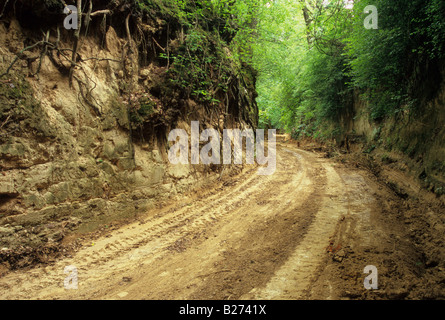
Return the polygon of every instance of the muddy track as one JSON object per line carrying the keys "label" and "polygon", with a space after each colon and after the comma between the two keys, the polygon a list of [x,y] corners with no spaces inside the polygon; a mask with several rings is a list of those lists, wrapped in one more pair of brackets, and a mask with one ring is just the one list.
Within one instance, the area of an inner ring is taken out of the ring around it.
{"label": "muddy track", "polygon": [[[122,227],[82,248],[70,259],[65,258],[50,265],[10,273],[0,279],[0,299],[275,299],[338,298],[345,292],[336,275],[335,281],[328,277],[340,270],[332,261],[333,254],[348,244],[348,251],[372,250],[379,240],[374,235],[376,230],[371,218],[375,201],[375,188],[357,171],[346,170],[319,155],[301,150],[289,145],[278,147],[276,173],[270,176],[259,176],[254,169],[246,170],[240,175],[228,180],[219,188],[208,190],[193,198],[186,198],[163,209],[150,213],[141,221]],[[78,290],[67,290],[63,287],[65,266],[75,266],[78,271]],[[354,287],[347,290],[362,292],[361,272],[368,263],[362,259],[356,264],[355,277]]]}

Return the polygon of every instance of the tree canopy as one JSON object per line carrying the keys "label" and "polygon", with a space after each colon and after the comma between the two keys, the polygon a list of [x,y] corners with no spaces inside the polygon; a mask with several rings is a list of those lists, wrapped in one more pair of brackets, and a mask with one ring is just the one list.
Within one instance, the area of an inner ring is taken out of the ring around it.
{"label": "tree canopy", "polygon": [[[415,0],[411,1],[375,0],[346,1],[342,0],[303,0],[297,1],[275,0],[262,3],[257,13],[256,37],[253,44],[253,63],[259,74],[257,88],[259,95],[260,120],[262,125],[286,129],[296,135],[324,135],[323,128],[327,120],[339,121],[341,115],[347,113],[353,100],[352,95],[356,93],[369,103],[369,117],[377,121],[407,109],[419,110],[425,89],[420,83],[437,70],[439,61],[445,57],[445,2],[441,0]],[[365,20],[371,18],[371,12],[365,10],[370,4],[377,9],[376,29],[365,27]],[[434,92],[434,87],[428,91]]]}
{"label": "tree canopy", "polygon": [[[362,99],[368,102],[370,119],[378,121],[406,110],[418,111],[421,107],[421,102],[433,95],[436,89],[434,82],[431,86],[425,86],[425,77],[433,78],[445,54],[445,2],[441,0],[229,0],[139,0],[140,6],[145,7],[154,2],[158,2],[178,16],[188,31],[189,50],[195,55],[204,48],[206,39],[195,26],[200,25],[216,32],[222,41],[233,49],[231,60],[244,63],[253,67],[257,72],[258,103],[260,111],[260,126],[284,129],[296,135],[325,136],[333,133],[324,131],[327,122],[336,121],[349,112],[354,95],[360,95]],[[176,60],[177,65],[193,70],[178,56]],[[371,21],[376,27],[371,29],[365,25]],[[202,89],[195,89],[197,94],[207,92]],[[222,53],[221,48],[212,48]]]}

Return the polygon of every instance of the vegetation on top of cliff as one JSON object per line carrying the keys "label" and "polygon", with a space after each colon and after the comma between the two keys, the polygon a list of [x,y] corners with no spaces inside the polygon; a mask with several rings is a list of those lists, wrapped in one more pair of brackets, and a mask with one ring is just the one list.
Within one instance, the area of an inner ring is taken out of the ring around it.
{"label": "vegetation on top of cliff", "polygon": [[[261,13],[261,23],[258,32],[259,36],[255,46],[255,63],[260,72],[258,81],[259,103],[262,124],[286,129],[296,136],[319,136],[331,121],[340,121],[340,116],[348,116],[355,91],[369,104],[369,116],[376,121],[405,112],[417,112],[436,93],[440,82],[440,62],[445,56],[445,3],[440,0],[395,1],[391,0],[365,0],[350,2],[349,6],[342,0],[325,1],[305,0],[292,2],[282,0],[271,2]],[[377,7],[377,29],[365,29],[364,21],[372,12],[364,13],[368,4]],[[329,130],[324,137],[330,137],[333,131]]]}
{"label": "vegetation on top of cliff", "polygon": [[[185,100],[190,98],[206,106],[209,111],[229,105],[229,96],[244,95],[244,87],[251,96],[254,91],[255,75],[250,65],[252,61],[250,50],[254,39],[252,35],[258,5],[258,1],[245,0],[235,1],[220,0],[216,1],[200,0],[193,1],[149,0],[136,0],[137,8],[141,15],[147,14],[152,17],[158,15],[162,17],[167,39],[161,39],[161,44],[155,43],[159,51],[157,58],[160,64],[166,68],[167,81],[163,82],[156,94],[159,97],[174,97],[164,104],[176,105],[179,98]],[[130,117],[137,120],[139,126],[152,117],[157,116],[156,111],[142,114],[138,111]],[[251,104],[256,103],[250,98],[246,98]]]}
{"label": "vegetation on top of cliff", "polygon": [[[339,133],[340,129],[332,129],[332,124],[352,115],[350,110],[356,93],[369,104],[369,117],[376,121],[401,114],[421,112],[422,106],[436,94],[441,78],[439,69],[445,54],[445,3],[439,0],[392,1],[388,0],[332,1],[310,0],[291,1],[285,0],[126,0],[100,1],[78,0],[86,17],[100,11],[106,24],[116,25],[116,18],[120,23],[120,35],[133,37],[140,54],[140,64],[145,65],[149,59],[166,69],[166,81],[153,90],[155,98],[164,99],[164,105],[178,105],[178,100],[191,98],[211,108],[228,104],[228,91],[243,87],[253,92],[256,79],[261,125],[282,128],[298,136],[331,137]],[[31,17],[55,14],[61,10],[65,1],[38,0],[33,4],[18,0],[22,7],[44,4]],[[39,46],[43,53],[54,50],[68,57],[70,78],[76,63],[76,46],[71,50],[63,51],[43,39]],[[133,119],[142,123],[155,114],[150,111],[152,103],[135,103]],[[364,22],[369,15],[364,12],[368,5],[376,6],[378,19],[376,29],[365,29]],[[147,42],[154,48],[155,58],[147,58]],[[125,95],[146,99],[145,94],[129,92]],[[85,22],[80,37],[88,31],[88,18]],[[2,12],[14,5],[10,3],[5,5]],[[92,89],[84,84],[86,93]]]}
{"label": "vegetation on top of cliff", "polygon": [[165,51],[160,53],[159,57],[165,60],[171,76],[172,83],[187,91],[187,94],[202,102],[216,104],[220,102],[217,98],[222,96],[218,92],[226,93],[231,76],[239,76],[250,71],[250,69],[243,68],[242,63],[249,62],[250,56],[247,52],[254,39],[248,35],[253,29],[255,12],[258,2],[246,0],[236,1],[218,0],[220,1],[198,0],[194,1],[186,0],[179,1],[165,0],[152,1],[148,0],[138,0],[137,3],[142,10],[149,11],[156,5],[161,12],[169,14],[176,22],[176,26],[179,36],[179,43],[174,43],[174,48],[168,48],[168,42]]}

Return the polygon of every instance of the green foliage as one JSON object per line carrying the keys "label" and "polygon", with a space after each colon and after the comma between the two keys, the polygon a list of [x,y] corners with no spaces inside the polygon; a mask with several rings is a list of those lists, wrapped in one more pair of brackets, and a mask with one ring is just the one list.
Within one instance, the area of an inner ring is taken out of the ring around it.
{"label": "green foliage", "polygon": [[[346,116],[350,116],[350,107],[353,101],[353,92],[358,92],[369,105],[369,117],[377,121],[396,114],[405,109],[419,110],[419,102],[425,93],[419,85],[426,74],[438,67],[437,60],[445,58],[445,2],[441,0],[366,0],[354,1],[353,8],[346,8],[342,0],[321,1],[315,0],[305,0],[297,1],[277,0],[262,9],[253,52],[254,65],[260,71],[257,86],[259,96],[260,124],[284,129],[296,136],[311,136],[324,137],[338,134],[340,129],[333,125]],[[368,5],[375,5],[378,10],[378,29],[365,29],[364,22],[367,15],[363,9]]]}
{"label": "green foliage", "polygon": [[139,9],[143,12],[148,13],[158,11],[180,24],[181,42],[179,47],[172,52],[166,52],[160,53],[159,58],[164,60],[168,65],[171,84],[180,88],[196,100],[211,105],[219,104],[219,99],[228,89],[228,84],[234,74],[242,75],[246,70],[241,63],[250,63],[249,58],[250,44],[254,41],[250,34],[254,31],[255,19],[255,9],[258,5],[259,0],[135,0]]}
{"label": "green foliage", "polygon": [[183,44],[176,53],[171,56],[172,67],[169,71],[172,83],[188,91],[190,95],[200,101],[210,103],[218,103],[216,96],[219,90],[224,92],[228,89],[226,82],[229,76],[232,71],[230,62],[226,56],[224,49],[225,45],[222,40],[207,32],[199,28],[195,28],[188,31]]}
{"label": "green foliage", "polygon": [[[361,0],[354,8],[355,18],[353,31],[348,39],[346,52],[350,60],[352,85],[365,93],[365,97],[370,103],[370,114],[372,119],[380,119],[388,115],[393,115],[405,106],[415,106],[416,94],[415,86],[418,84],[412,80],[419,76],[414,69],[420,64],[427,64],[427,61],[436,58],[443,57],[444,49],[445,6],[443,1],[431,0],[394,1],[384,0]],[[363,8],[369,4],[375,5],[379,11],[379,30],[367,30],[363,28]]]}
{"label": "green foliage", "polygon": [[344,45],[341,41],[348,30],[347,12],[340,12],[345,18],[343,22],[338,24],[328,23],[334,20],[333,15],[341,9],[338,5],[325,8],[317,13],[310,28],[305,23],[303,18],[302,3],[296,2],[282,1],[275,2],[264,10],[260,25],[259,34],[254,52],[255,65],[259,70],[259,75],[257,87],[259,95],[258,102],[260,110],[260,125],[283,128],[295,137],[319,135],[324,136],[327,131],[317,131],[325,119],[332,120],[337,120],[344,110],[350,97],[351,89],[347,84],[350,80],[346,70],[347,58],[342,54]]}
{"label": "green foliage", "polygon": [[[351,118],[350,108],[354,91],[369,103],[369,117],[377,121],[395,115],[406,109],[419,109],[418,101],[422,100],[421,75],[437,68],[437,61],[445,57],[445,2],[441,0],[367,0],[353,1],[353,8],[346,8],[344,0],[295,0],[136,0],[142,10],[149,11],[156,7],[160,10],[174,16],[179,20],[184,32],[184,40],[176,52],[169,54],[163,53],[160,57],[171,63],[170,71],[172,84],[188,91],[189,95],[210,105],[219,103],[218,97],[227,91],[232,74],[237,74],[241,79],[246,69],[245,64],[253,66],[258,73],[256,87],[258,94],[257,102],[260,110],[260,126],[282,128],[296,136],[308,136],[327,137],[339,134],[341,130],[333,124],[337,123],[347,115]],[[377,30],[364,28],[364,21],[367,15],[363,10],[369,4],[378,8],[379,25]]]}
{"label": "green foliage", "polygon": [[343,56],[328,56],[317,51],[313,51],[308,55],[307,66],[303,75],[306,80],[305,86],[308,93],[304,98],[306,103],[302,105],[304,110],[309,101],[311,106],[315,106],[313,112],[325,119],[334,120],[338,120],[344,109],[348,103],[350,89],[346,84],[349,80],[346,76],[344,70],[345,61]]}
{"label": "green foliage", "polygon": [[148,94],[144,93],[139,93],[137,94],[131,94],[129,102],[124,103],[128,105],[129,109],[129,119],[132,129],[136,129],[142,127],[145,122],[149,122],[152,116],[155,112],[156,104]]}

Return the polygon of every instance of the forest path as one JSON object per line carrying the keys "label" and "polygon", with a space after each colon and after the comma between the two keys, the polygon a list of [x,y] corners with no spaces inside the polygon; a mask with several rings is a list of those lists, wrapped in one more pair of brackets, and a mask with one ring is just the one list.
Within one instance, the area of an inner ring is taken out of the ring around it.
{"label": "forest path", "polygon": [[[319,154],[298,149],[295,145],[280,141],[277,150],[277,168],[275,173],[269,176],[256,175],[256,168],[245,169],[239,176],[225,178],[218,187],[202,191],[150,213],[142,220],[119,228],[83,247],[70,258],[63,258],[50,265],[11,272],[0,279],[0,299],[335,299],[341,297],[357,297],[366,293],[363,284],[365,266],[376,264],[394,255],[396,242],[398,246],[403,242],[404,230],[398,230],[396,218],[382,217],[382,202],[375,199],[390,196],[388,191],[371,180],[365,171],[347,168]],[[64,280],[69,274],[64,272],[66,266],[74,266],[77,271],[78,289],[64,289]],[[384,252],[384,258],[378,258],[376,254]],[[394,240],[394,232],[400,235]]]}

